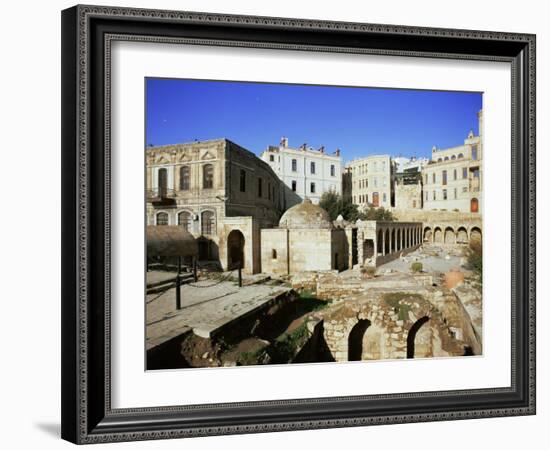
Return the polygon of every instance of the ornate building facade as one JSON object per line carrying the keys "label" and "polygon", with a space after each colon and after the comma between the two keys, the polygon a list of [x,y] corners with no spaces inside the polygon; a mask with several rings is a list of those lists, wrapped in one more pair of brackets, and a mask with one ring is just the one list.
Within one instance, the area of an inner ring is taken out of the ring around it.
{"label": "ornate building facade", "polygon": [[278,177],[268,165],[251,152],[226,139],[204,141],[146,148],[146,169],[147,201],[146,210],[148,225],[180,225],[199,240],[199,261],[217,262],[224,270],[233,269],[242,263],[245,273],[255,273],[260,271],[260,230],[277,224],[282,211],[280,185]]}
{"label": "ornate building facade", "polygon": [[422,169],[423,182],[424,210],[456,211],[461,212],[481,213],[483,208],[482,201],[482,171],[483,151],[482,138],[483,114],[481,110],[478,115],[480,133],[476,136],[471,130],[461,146],[444,149],[433,148],[431,162]]}

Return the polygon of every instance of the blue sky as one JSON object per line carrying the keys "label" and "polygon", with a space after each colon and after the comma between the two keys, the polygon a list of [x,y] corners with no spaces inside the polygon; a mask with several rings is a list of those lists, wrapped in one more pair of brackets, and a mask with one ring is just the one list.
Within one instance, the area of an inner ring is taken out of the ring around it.
{"label": "blue sky", "polygon": [[297,147],[304,143],[314,148],[324,146],[329,153],[340,147],[345,161],[372,154],[382,154],[430,157],[432,145],[442,148],[460,145],[471,129],[478,134],[477,112],[482,108],[482,93],[476,93],[301,85],[147,78],[146,83],[146,143],[156,145],[162,145],[220,138],[227,138],[259,155],[269,145],[278,145],[282,136],[288,137],[290,146]]}

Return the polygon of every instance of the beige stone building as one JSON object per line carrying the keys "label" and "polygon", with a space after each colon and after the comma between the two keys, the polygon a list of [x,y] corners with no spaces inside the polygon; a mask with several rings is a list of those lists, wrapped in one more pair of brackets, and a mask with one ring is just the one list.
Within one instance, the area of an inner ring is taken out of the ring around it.
{"label": "beige stone building", "polygon": [[147,162],[146,171],[147,196],[146,211],[148,225],[179,225],[196,237],[199,244],[199,261],[217,262],[224,270],[236,268],[239,263],[243,262],[244,272],[255,273],[261,271],[260,252],[260,229],[273,227],[277,224],[281,213],[280,180],[268,165],[251,152],[226,139],[212,140],[147,148],[146,153]]}
{"label": "beige stone building", "polygon": [[306,199],[302,203],[291,208],[284,213],[280,220],[278,228],[261,229],[262,272],[276,274],[295,274],[299,272],[314,271],[344,270],[356,266],[378,266],[416,249],[422,242],[422,224],[417,222],[400,222],[360,221],[353,223],[347,223],[340,221],[331,222],[328,214],[325,210]]}
{"label": "beige stone building", "polygon": [[445,149],[433,148],[431,161],[422,170],[424,195],[423,202],[425,210],[433,210],[481,213],[483,209],[482,182],[482,176],[483,146],[482,141],[483,115],[481,110],[478,115],[480,133],[476,137],[471,130],[463,145]]}
{"label": "beige stone building", "polygon": [[394,208],[398,210],[421,210],[423,206],[422,183],[420,174],[418,171],[417,176],[405,177],[407,176],[397,176],[394,183]]}
{"label": "beige stone building", "polygon": [[374,155],[350,161],[346,166],[346,173],[343,179],[350,178],[345,185],[351,189],[351,193],[344,193],[351,196],[352,202],[360,207],[366,207],[370,205],[388,208],[392,206],[394,175],[395,173],[395,167],[393,162],[389,155]]}
{"label": "beige stone building", "polygon": [[287,210],[280,219],[278,228],[262,229],[261,236],[262,272],[277,274],[292,274],[305,271],[343,270],[348,268],[349,243],[344,229],[334,227],[327,212],[323,209],[306,198],[303,202]]}

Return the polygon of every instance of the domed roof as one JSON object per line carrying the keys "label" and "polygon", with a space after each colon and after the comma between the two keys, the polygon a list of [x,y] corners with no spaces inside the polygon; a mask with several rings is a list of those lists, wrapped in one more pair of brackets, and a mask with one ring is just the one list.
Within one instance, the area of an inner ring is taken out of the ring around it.
{"label": "domed roof", "polygon": [[304,198],[303,202],[288,209],[283,215],[280,220],[279,225],[280,228],[298,229],[313,228],[317,228],[328,229],[332,228],[332,223],[328,212],[319,206],[312,203],[310,199]]}

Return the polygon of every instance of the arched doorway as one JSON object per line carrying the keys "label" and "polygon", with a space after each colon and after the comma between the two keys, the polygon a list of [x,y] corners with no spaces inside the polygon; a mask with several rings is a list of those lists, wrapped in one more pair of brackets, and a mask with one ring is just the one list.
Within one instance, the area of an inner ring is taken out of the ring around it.
{"label": "arched doorway", "polygon": [[368,327],[363,336],[362,343],[362,360],[375,360],[386,359],[388,356],[385,350],[386,341],[387,335],[385,330],[375,324]]}
{"label": "arched doorway", "polygon": [[429,326],[424,326],[430,319],[427,315],[416,321],[409,331],[407,338],[407,358],[421,358],[430,356],[431,350],[431,331]]}
{"label": "arched doorway", "polygon": [[371,239],[365,239],[363,243],[363,256],[364,260],[365,260],[374,256],[374,241]]}
{"label": "arched doorway", "polygon": [[424,236],[423,238],[424,242],[431,242],[432,236],[432,231],[430,227],[426,227],[424,230]]}
{"label": "arched doorway", "polygon": [[439,228],[435,228],[434,233],[434,242],[438,243],[442,243],[443,241],[443,233],[441,229]]}
{"label": "arched doorway", "polygon": [[476,245],[481,245],[482,240],[482,236],[481,231],[478,227],[473,227],[470,232],[470,243]]}
{"label": "arched doorway", "polygon": [[367,329],[371,324],[370,320],[362,319],[352,328],[348,337],[348,361],[361,361],[363,352],[363,337]]}
{"label": "arched doorway", "polygon": [[454,231],[451,227],[447,227],[445,230],[444,239],[444,243],[447,244],[454,244],[455,242],[455,235]]}
{"label": "arched doorway", "polygon": [[477,198],[472,198],[471,201],[470,209],[472,213],[478,213],[479,211],[479,203]]}
{"label": "arched doorway", "polygon": [[426,316],[425,316],[415,322],[408,333],[407,340],[407,358],[424,357],[429,356],[430,350],[429,348],[431,339],[431,331],[429,326],[424,326],[430,319]]}
{"label": "arched doorway", "polygon": [[468,237],[466,229],[464,227],[460,227],[458,230],[457,235],[457,243],[462,244],[467,244],[468,242]]}
{"label": "arched doorway", "polygon": [[240,230],[234,230],[229,233],[227,240],[228,269],[229,270],[233,270],[238,268],[239,266],[244,268],[245,264],[244,251],[245,240],[244,236]]}

